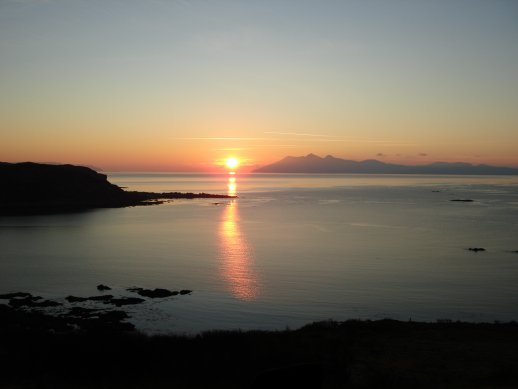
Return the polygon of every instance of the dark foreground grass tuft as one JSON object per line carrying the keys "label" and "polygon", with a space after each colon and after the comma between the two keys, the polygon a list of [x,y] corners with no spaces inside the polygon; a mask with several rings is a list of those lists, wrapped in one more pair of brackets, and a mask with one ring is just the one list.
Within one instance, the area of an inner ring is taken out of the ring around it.
{"label": "dark foreground grass tuft", "polygon": [[140,333],[99,326],[87,331],[72,331],[60,326],[59,320],[8,309],[0,309],[0,387],[5,388],[257,388],[293,387],[298,388],[451,388],[463,387],[478,388],[497,387],[508,388],[518,386],[518,325],[514,323],[467,323],[457,322],[423,323],[386,320],[313,323],[295,331],[213,331],[194,336],[146,336]]}

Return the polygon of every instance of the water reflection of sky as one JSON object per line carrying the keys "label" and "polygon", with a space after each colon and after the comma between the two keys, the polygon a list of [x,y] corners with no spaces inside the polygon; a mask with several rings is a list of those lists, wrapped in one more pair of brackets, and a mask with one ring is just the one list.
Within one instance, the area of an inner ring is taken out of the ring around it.
{"label": "water reflection of sky", "polygon": [[[221,218],[219,231],[220,253],[220,270],[223,278],[226,282],[229,289],[236,298],[243,300],[253,300],[257,298],[259,294],[259,284],[256,272],[253,267],[253,251],[240,227],[237,200],[233,200],[224,208]],[[228,179],[228,195],[237,195],[237,184],[235,175],[230,175]]]}

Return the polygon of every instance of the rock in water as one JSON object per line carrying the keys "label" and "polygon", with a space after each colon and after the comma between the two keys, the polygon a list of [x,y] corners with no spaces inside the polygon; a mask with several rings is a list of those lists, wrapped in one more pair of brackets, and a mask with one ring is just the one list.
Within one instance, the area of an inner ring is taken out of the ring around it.
{"label": "rock in water", "polygon": [[68,296],[64,299],[71,303],[75,302],[96,301],[105,301],[110,300],[114,297],[111,295],[103,295],[101,296],[81,297],[72,296]]}
{"label": "rock in water", "polygon": [[123,297],[121,298],[114,298],[110,300],[105,301],[104,304],[112,304],[118,306],[116,307],[120,307],[124,305],[130,305],[139,304],[145,301],[144,299],[133,297]]}
{"label": "rock in water", "polygon": [[145,297],[156,298],[160,298],[169,297],[175,295],[175,293],[176,292],[165,289],[157,288],[153,290],[149,289],[141,289],[137,291],[138,294]]}
{"label": "rock in water", "polygon": [[68,302],[72,303],[77,302],[83,302],[88,300],[88,298],[84,297],[78,297],[70,295],[65,298]]}

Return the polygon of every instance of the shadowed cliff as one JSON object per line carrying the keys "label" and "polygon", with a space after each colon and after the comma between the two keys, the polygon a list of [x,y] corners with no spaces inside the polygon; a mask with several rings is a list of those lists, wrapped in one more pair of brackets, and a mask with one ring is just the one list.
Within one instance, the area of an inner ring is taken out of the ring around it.
{"label": "shadowed cliff", "polygon": [[29,162],[19,163],[0,163],[0,215],[30,214],[45,213],[66,212],[94,208],[106,208],[156,204],[165,199],[188,198],[227,198],[232,196],[199,193],[169,193],[135,192],[125,191],[116,185],[110,183],[105,175],[83,166],[42,164]]}

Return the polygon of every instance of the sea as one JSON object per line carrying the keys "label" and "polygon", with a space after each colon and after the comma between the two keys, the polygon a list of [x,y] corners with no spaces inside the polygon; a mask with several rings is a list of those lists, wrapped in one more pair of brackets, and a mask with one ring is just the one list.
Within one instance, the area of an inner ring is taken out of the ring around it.
{"label": "sea", "polygon": [[[41,216],[0,217],[0,293],[23,291],[64,303],[57,311],[71,308],[65,296],[98,296],[97,284],[109,285],[114,296],[137,296],[126,289],[133,286],[147,288],[190,289],[192,294],[148,300],[144,303],[124,307],[139,330],[152,334],[180,333],[193,334],[208,330],[253,329],[281,330],[298,328],[313,321],[386,318],[418,321],[457,320],[473,322],[518,321],[518,176],[451,176],[411,175],[126,173],[108,173],[109,181],[129,190],[165,192],[201,192],[236,195],[236,199],[200,199],[168,201],[164,204]],[[107,307],[100,302],[87,302],[85,306]],[[476,253],[468,248],[485,248]]]}

